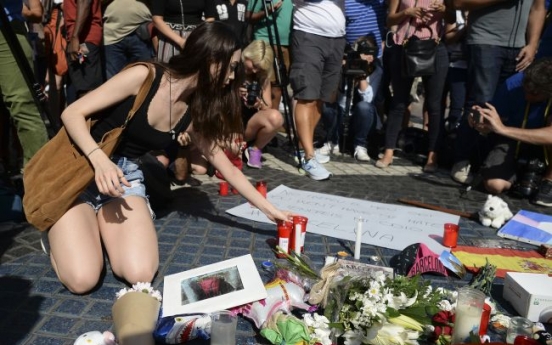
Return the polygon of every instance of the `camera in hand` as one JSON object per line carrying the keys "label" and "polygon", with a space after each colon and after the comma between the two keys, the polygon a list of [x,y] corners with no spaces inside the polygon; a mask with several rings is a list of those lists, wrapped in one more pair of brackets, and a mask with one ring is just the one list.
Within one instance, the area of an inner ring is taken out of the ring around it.
{"label": "camera in hand", "polygon": [[362,40],[357,43],[355,49],[349,46],[346,50],[344,58],[345,60],[345,64],[343,70],[343,74],[346,76],[358,77],[363,76],[368,76],[372,73],[374,69],[374,65],[365,60],[360,57],[361,54],[374,56],[374,58],[377,57],[377,46],[373,45],[369,40]]}
{"label": "camera in hand", "polygon": [[247,94],[246,101],[247,105],[251,106],[255,105],[256,102],[260,95],[260,86],[258,82],[254,81],[247,85]]}
{"label": "camera in hand", "polygon": [[520,159],[517,163],[517,180],[512,188],[512,193],[516,196],[522,198],[528,198],[534,195],[537,191],[544,172],[546,168],[546,164],[540,159],[532,159],[528,160],[524,159]]}

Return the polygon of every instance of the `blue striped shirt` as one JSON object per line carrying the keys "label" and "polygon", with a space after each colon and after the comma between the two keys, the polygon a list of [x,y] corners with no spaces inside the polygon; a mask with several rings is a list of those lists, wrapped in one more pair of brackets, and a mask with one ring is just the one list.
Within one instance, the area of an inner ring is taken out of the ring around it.
{"label": "blue striped shirt", "polygon": [[346,32],[346,39],[348,43],[353,44],[359,37],[370,34],[374,34],[378,48],[378,56],[381,57],[382,51],[381,46],[382,38],[385,33],[385,26],[387,11],[385,3],[385,0],[345,0]]}

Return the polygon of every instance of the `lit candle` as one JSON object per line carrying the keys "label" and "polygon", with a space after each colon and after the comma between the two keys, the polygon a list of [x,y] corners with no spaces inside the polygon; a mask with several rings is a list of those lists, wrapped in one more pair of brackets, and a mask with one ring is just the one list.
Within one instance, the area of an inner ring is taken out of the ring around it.
{"label": "lit candle", "polygon": [[360,260],[361,243],[362,239],[362,219],[360,216],[358,219],[356,230],[356,239],[355,244],[354,259],[356,260]]}

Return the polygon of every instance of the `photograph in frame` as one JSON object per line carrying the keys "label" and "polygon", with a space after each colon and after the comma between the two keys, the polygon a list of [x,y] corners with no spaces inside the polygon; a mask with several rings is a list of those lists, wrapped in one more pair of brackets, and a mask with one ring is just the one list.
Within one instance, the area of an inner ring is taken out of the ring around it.
{"label": "photograph in frame", "polygon": [[267,297],[266,289],[250,254],[200,267],[190,270],[166,276],[164,280],[163,297],[163,317],[191,313],[210,313],[216,311],[235,307],[263,299]]}

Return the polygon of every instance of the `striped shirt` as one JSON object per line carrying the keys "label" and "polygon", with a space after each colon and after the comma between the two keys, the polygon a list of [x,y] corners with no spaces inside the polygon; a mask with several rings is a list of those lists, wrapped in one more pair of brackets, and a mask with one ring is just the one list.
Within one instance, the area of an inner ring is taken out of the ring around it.
{"label": "striped shirt", "polygon": [[379,48],[379,56],[381,56],[381,42],[385,32],[386,10],[385,0],[345,0],[346,34],[346,39],[348,43],[353,44],[359,37],[367,35],[373,35]]}

